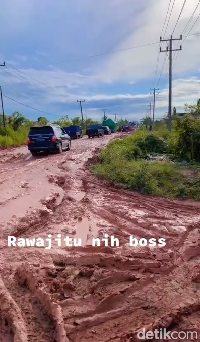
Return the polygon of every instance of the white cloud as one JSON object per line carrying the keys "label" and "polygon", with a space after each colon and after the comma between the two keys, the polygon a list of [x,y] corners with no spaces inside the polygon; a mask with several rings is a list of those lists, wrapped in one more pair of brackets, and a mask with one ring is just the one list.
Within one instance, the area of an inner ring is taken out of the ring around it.
{"label": "white cloud", "polygon": [[[52,0],[48,0],[48,17],[47,14],[47,4],[38,0],[23,1],[11,0],[5,3],[1,9],[0,18],[4,33],[0,38],[1,48],[5,53],[0,58],[21,69],[25,74],[19,72],[8,65],[8,69],[1,68],[1,79],[7,95],[22,102],[51,112],[53,105],[54,110],[61,114],[65,112],[64,107],[70,113],[79,114],[79,109],[76,102],[77,98],[85,98],[85,110],[101,117],[101,107],[109,108],[110,113],[116,112],[128,115],[144,116],[147,104],[152,100],[148,90],[154,86],[153,82],[159,43],[157,44],[116,53],[105,54],[96,58],[85,58],[85,56],[99,54],[159,41],[169,1],[165,0],[112,0],[108,1],[102,0],[97,4],[92,0],[75,0],[71,2],[60,0],[59,6]],[[200,47],[198,43],[199,35],[189,37],[183,44],[183,50],[178,55],[178,59],[173,70],[173,105],[182,110],[185,102],[195,103],[199,96],[200,82],[199,77],[190,77],[190,72],[199,69],[199,61]],[[187,1],[174,35],[175,39],[180,35],[199,0]],[[167,110],[168,100],[168,89],[161,89],[156,104],[157,114],[160,115]],[[176,0],[171,19],[165,37],[169,39],[184,0]],[[56,65],[56,61],[68,61],[81,58],[77,63],[61,63]],[[165,54],[161,52],[158,74],[159,75]],[[200,32],[200,19],[195,26],[193,32]],[[192,26],[200,11],[200,7],[188,29]],[[11,31],[15,33],[15,45],[11,40]],[[165,66],[164,73],[168,70],[168,59]],[[174,42],[172,46],[176,47],[181,42]],[[47,67],[54,61],[56,66]],[[30,100],[20,95],[25,94]],[[167,47],[164,42],[161,47]],[[9,25],[6,24],[9,16]],[[14,88],[13,92],[8,86]]]}
{"label": "white cloud", "polygon": [[[109,56],[103,67],[106,75],[114,81],[122,80],[124,81],[141,80],[150,78],[154,78],[154,75],[159,44],[135,49],[134,50]],[[148,43],[159,41],[159,39],[166,14],[169,1],[163,0],[151,0],[149,1],[145,1],[146,5],[141,12],[136,15],[138,16],[131,19],[134,23],[135,19],[138,24],[137,31],[134,27],[124,40],[119,43],[118,48],[121,49],[133,46],[139,46],[146,42]],[[197,36],[186,40],[183,44],[183,51],[179,53],[178,60],[174,71],[178,73],[190,71],[199,66],[199,56],[200,52],[199,37]],[[186,5],[180,20],[175,31],[174,38],[179,38],[194,9],[198,2],[198,0],[186,2]],[[177,0],[172,14],[168,29],[165,36],[166,39],[170,37],[179,14],[183,1],[181,0]],[[193,32],[200,31],[200,19],[195,26]],[[159,69],[160,71],[164,58],[164,52],[160,56],[160,64]],[[200,6],[193,20],[189,27],[190,28],[200,12]],[[180,42],[173,42],[173,47],[176,48],[180,45]],[[162,48],[166,49],[166,44],[162,43]],[[165,66],[168,68],[168,61]]]}

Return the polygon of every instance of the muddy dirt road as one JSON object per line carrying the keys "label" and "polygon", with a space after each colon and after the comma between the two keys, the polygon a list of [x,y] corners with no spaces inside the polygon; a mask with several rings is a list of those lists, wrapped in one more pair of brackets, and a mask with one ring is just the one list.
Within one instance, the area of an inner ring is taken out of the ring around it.
{"label": "muddy dirt road", "polygon": [[[42,156],[35,159],[27,152],[26,147],[0,152],[0,194],[0,221],[1,225],[0,238],[0,341],[7,342],[120,342],[137,341],[137,332],[145,327],[149,330],[163,328],[174,330],[195,329],[200,326],[200,206],[196,204],[157,199],[116,189],[94,178],[88,170],[88,166],[99,151],[111,138],[106,136],[102,139],[84,139],[73,141],[72,150],[59,155]],[[130,235],[137,239],[166,238],[166,246],[129,246]],[[111,247],[110,238],[106,247],[102,240],[106,235],[113,236],[119,240],[119,246]],[[14,236],[19,246],[8,247],[8,236]],[[101,243],[99,247],[92,246],[92,238],[99,238]],[[73,241],[77,242],[80,237],[83,246],[73,246]],[[67,246],[64,237],[71,237],[71,246]],[[21,239],[28,239],[26,247]],[[38,237],[38,246],[33,244]],[[48,240],[53,242],[50,249]],[[33,245],[28,248],[31,239]],[[56,241],[59,233],[61,239]]]}

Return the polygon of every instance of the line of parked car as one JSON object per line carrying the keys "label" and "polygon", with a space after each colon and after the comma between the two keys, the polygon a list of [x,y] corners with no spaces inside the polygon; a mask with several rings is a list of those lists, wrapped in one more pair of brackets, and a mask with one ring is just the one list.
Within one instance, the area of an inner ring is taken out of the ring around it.
{"label": "line of parked car", "polygon": [[[27,141],[28,145],[28,149],[33,156],[37,156],[41,152],[48,152],[46,153],[53,152],[62,153],[62,151],[69,151],[71,148],[71,139],[78,139],[83,137],[83,132],[81,127],[79,126],[60,127],[59,125],[50,125],[30,127],[29,133]],[[95,136],[100,137],[105,135],[103,134],[109,135],[112,133],[108,126],[96,125],[90,125],[86,130],[86,135],[88,135],[88,138],[94,138]]]}
{"label": "line of parked car", "polygon": [[101,137],[105,135],[110,135],[111,133],[111,131],[109,127],[108,126],[104,126],[100,125],[96,124],[98,125],[89,125],[91,126],[87,127],[86,132],[86,136],[87,134],[88,138]]}

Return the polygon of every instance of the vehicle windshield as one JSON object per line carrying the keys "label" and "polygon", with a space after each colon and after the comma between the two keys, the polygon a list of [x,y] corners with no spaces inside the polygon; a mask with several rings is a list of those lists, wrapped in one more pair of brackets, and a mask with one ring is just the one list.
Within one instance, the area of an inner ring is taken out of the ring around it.
{"label": "vehicle windshield", "polygon": [[53,130],[51,126],[44,126],[42,127],[34,127],[30,128],[29,136],[30,135],[45,134],[53,134]]}

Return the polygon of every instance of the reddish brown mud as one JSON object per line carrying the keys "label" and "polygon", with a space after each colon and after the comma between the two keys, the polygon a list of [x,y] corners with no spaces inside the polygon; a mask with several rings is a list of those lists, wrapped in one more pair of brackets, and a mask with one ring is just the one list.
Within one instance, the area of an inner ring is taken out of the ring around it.
{"label": "reddish brown mud", "polygon": [[[148,330],[166,328],[172,331],[197,330],[200,325],[200,205],[192,202],[182,202],[144,196],[115,188],[93,177],[87,168],[113,136],[90,140],[85,138],[73,142],[71,151],[56,155],[43,156],[36,158],[31,157],[25,147],[0,152],[0,170],[1,174],[0,187],[0,221],[1,225],[0,240],[0,341],[7,342],[106,342],[110,341],[119,342],[138,341],[137,332],[144,328]],[[165,239],[166,246],[130,246],[130,236],[139,239]],[[33,246],[8,246],[8,236],[14,236],[18,243],[20,238],[32,240]],[[45,245],[36,246],[33,241],[38,238],[44,239]],[[119,241],[119,246],[111,246],[111,236]],[[92,246],[92,240],[98,238],[101,246]],[[66,246],[65,237],[70,237],[71,246]],[[78,242],[80,238],[83,245],[75,246],[71,242]],[[108,245],[102,240],[108,233]],[[48,236],[51,236],[52,245],[49,249]],[[54,241],[61,234],[61,242]]]}

